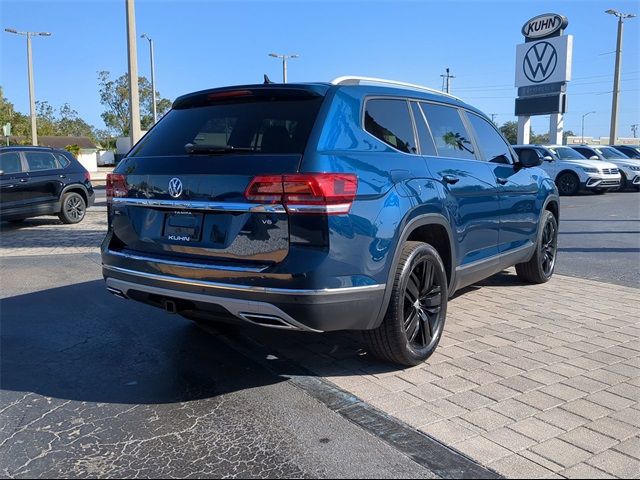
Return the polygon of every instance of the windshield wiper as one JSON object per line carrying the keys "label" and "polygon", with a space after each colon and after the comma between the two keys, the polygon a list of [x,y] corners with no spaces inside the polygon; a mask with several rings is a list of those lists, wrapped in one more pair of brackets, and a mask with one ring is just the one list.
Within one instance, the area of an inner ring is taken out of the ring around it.
{"label": "windshield wiper", "polygon": [[242,152],[254,152],[256,148],[250,147],[236,147],[229,145],[224,146],[204,145],[195,145],[191,143],[187,143],[184,147],[186,152],[190,154],[214,154]]}

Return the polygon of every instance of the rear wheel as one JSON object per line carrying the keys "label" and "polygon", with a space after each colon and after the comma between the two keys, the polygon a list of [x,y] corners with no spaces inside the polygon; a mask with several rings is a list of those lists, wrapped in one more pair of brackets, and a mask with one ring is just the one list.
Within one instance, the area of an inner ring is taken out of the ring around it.
{"label": "rear wheel", "polygon": [[446,272],[441,258],[436,250],[431,245],[419,242],[408,242],[404,245],[396,272],[390,302],[382,324],[376,329],[364,332],[365,340],[373,354],[385,360],[407,366],[412,366],[422,363],[435,351],[442,334],[446,317],[448,297]]}
{"label": "rear wheel", "polygon": [[73,192],[65,193],[62,199],[62,209],[58,216],[63,223],[68,224],[74,224],[82,221],[86,213],[86,203],[84,199],[80,194]]}
{"label": "rear wheel", "polygon": [[570,172],[566,172],[561,174],[556,180],[556,182],[560,195],[567,196],[575,195],[579,189],[579,179],[575,173]]}
{"label": "rear wheel", "polygon": [[554,215],[549,211],[545,211],[543,215],[538,239],[535,252],[532,258],[527,263],[516,264],[516,271],[519,278],[525,282],[534,283],[544,283],[548,281],[553,274],[556,262],[557,248],[558,224]]}

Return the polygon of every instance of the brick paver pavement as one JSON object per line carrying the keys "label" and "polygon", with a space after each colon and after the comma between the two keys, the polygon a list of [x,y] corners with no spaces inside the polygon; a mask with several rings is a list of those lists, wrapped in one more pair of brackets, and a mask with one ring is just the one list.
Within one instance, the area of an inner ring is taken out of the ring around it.
{"label": "brick paver pavement", "polygon": [[[273,349],[273,353],[300,363],[315,375],[321,376],[354,395],[504,475],[511,477],[640,477],[640,290],[558,275],[545,285],[522,285],[511,270],[458,293],[450,303],[444,337],[436,353],[423,365],[403,370],[369,357],[357,335],[346,333],[315,334],[249,329],[246,333]],[[28,219],[22,227],[0,226],[0,257],[7,256],[97,252],[106,227],[104,209],[91,209],[82,224],[66,227],[53,218]]]}

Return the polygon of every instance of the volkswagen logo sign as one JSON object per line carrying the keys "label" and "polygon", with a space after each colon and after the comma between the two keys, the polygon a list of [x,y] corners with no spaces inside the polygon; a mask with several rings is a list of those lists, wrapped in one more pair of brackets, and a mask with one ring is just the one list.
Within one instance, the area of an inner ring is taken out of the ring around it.
{"label": "volkswagen logo sign", "polygon": [[540,83],[550,78],[554,72],[558,62],[558,55],[554,47],[550,42],[542,41],[534,44],[525,54],[522,68],[526,77],[532,82],[536,83]]}
{"label": "volkswagen logo sign", "polygon": [[183,191],[183,186],[181,181],[179,178],[173,177],[169,182],[168,191],[171,197],[176,198],[180,197],[182,195]]}

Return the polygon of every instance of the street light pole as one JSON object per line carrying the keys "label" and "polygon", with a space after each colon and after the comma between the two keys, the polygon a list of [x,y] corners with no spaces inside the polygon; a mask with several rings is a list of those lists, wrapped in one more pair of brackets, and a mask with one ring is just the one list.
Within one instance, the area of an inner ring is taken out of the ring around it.
{"label": "street light pole", "polygon": [[127,45],[128,49],[129,102],[130,131],[129,134],[132,147],[141,137],[138,81],[137,58],[137,49],[135,26],[135,9],[134,0],[126,0]]}
{"label": "street light pole", "polygon": [[582,131],[581,136],[582,138],[581,143],[584,144],[584,129],[585,117],[589,115],[590,114],[596,113],[595,111],[591,111],[589,112],[588,112],[583,115],[582,116]]}
{"label": "street light pole", "polygon": [[609,143],[612,145],[616,144],[617,130],[618,102],[621,67],[622,48],[623,26],[624,19],[635,17],[635,14],[625,14],[609,8],[605,13],[615,15],[618,19],[618,21],[616,55],[614,77],[613,92],[611,118],[610,137]]}
{"label": "street light pole", "polygon": [[299,58],[299,55],[295,54],[291,55],[282,54],[270,53],[269,56],[276,58],[280,58],[282,59],[283,67],[283,83],[287,83],[287,59],[290,59]]}
{"label": "street light pole", "polygon": [[32,144],[38,146],[37,129],[37,124],[35,104],[35,93],[33,75],[32,53],[31,38],[33,36],[50,36],[51,34],[47,32],[22,32],[9,28],[5,28],[5,32],[26,36],[27,38],[28,75],[29,94]]}
{"label": "street light pole", "polygon": [[153,121],[154,125],[157,121],[156,98],[155,76],[154,59],[154,50],[153,41],[146,33],[142,33],[141,38],[145,38],[149,41],[150,53],[151,82],[152,90],[152,101]]}

